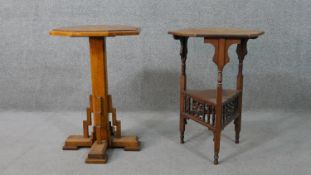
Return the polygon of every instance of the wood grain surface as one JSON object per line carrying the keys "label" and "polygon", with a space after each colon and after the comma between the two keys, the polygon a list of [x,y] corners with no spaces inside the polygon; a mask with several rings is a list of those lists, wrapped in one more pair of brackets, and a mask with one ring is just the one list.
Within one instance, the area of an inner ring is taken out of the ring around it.
{"label": "wood grain surface", "polygon": [[186,37],[184,36],[191,37],[206,37],[217,38],[221,37],[228,38],[256,38],[261,35],[265,33],[264,32],[259,30],[237,29],[227,28],[186,28],[188,29],[184,29],[169,31],[168,33],[173,35],[176,36],[181,36]]}
{"label": "wood grain surface", "polygon": [[138,35],[140,32],[140,28],[131,26],[117,25],[85,25],[83,26],[77,26],[58,28],[54,29],[49,32],[50,35],[55,36],[60,36],[79,37],[103,37],[112,36],[133,35]]}

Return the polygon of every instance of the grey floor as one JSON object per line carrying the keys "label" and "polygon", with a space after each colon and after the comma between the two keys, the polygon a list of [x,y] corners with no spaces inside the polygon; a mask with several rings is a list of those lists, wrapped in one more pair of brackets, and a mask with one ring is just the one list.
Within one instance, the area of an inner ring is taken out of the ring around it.
{"label": "grey floor", "polygon": [[84,117],[84,113],[74,112],[46,113],[13,112],[0,112],[0,175],[15,175],[19,174],[28,175],[53,175],[68,175],[103,174],[116,175],[121,174],[132,175],[175,175],[224,174],[237,175],[245,174],[260,175],[265,174],[282,175],[287,174],[304,175],[311,174],[311,122],[310,115],[306,112],[288,112],[276,111],[244,112],[241,136],[241,143],[237,145],[233,143],[234,134],[233,123],[224,130],[222,136],[220,158],[220,165],[216,166],[212,164],[213,150],[212,134],[208,130],[193,122],[187,125],[184,145],[179,144],[178,119],[178,114],[173,112],[142,112],[118,113],[118,117],[122,120],[123,135],[137,134],[142,142],[142,150],[138,152],[126,152],[121,149],[108,150],[109,162],[104,165],[90,165],[84,164],[84,160],[88,153],[88,149],[82,149],[78,151],[62,151],[61,147],[68,134],[81,133],[81,122]]}

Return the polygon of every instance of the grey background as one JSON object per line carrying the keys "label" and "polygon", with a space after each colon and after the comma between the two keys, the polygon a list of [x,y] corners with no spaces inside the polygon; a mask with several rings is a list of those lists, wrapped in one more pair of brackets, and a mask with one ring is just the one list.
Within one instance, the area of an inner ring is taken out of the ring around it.
{"label": "grey background", "polygon": [[[267,33],[258,39],[249,42],[249,53],[245,61],[244,75],[245,75],[244,109],[248,110],[267,109],[310,109],[311,91],[307,91],[311,84],[311,74],[310,63],[311,51],[310,28],[311,0],[305,0],[167,0],[148,1],[140,0],[77,0],[73,1],[63,0],[30,0],[26,1],[10,0],[0,0],[0,103],[0,109],[7,110],[83,110],[87,105],[88,101],[87,97],[91,90],[90,86],[88,41],[84,38],[51,37],[47,34],[49,30],[56,27],[87,24],[123,24],[134,25],[142,27],[141,36],[108,38],[109,90],[113,97],[114,104],[121,110],[178,110],[178,77],[180,65],[179,50],[179,43],[167,34],[167,30],[188,27],[233,27],[262,29]],[[211,59],[213,52],[212,46],[204,44],[202,39],[189,39],[188,72],[190,88],[216,87],[216,68]],[[230,50],[231,63],[225,67],[224,82],[225,87],[234,87],[237,70],[237,61],[233,46]]]}

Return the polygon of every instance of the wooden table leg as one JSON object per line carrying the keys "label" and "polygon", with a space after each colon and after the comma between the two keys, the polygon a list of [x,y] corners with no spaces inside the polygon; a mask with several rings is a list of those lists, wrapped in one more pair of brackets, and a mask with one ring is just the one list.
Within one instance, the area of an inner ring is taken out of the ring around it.
{"label": "wooden table leg", "polygon": [[[89,37],[90,49],[91,68],[92,90],[92,104],[94,117],[95,135],[96,137],[89,153],[86,163],[107,163],[106,149],[110,147],[121,147],[127,150],[139,150],[140,146],[139,142],[137,137],[121,137],[121,122],[116,119],[116,110],[117,109],[113,108],[111,97],[108,93],[108,79],[107,68],[106,51],[106,47],[105,38],[96,38]],[[109,113],[113,114],[112,115],[112,123],[115,127],[115,129],[110,125],[109,118]]]}
{"label": "wooden table leg", "polygon": [[[87,119],[83,121],[83,135],[70,135],[65,142],[63,149],[66,150],[75,150],[81,147],[91,147],[90,151],[85,161],[87,163],[93,163],[97,164],[106,163],[108,159],[105,151],[109,148],[123,148],[127,151],[135,151],[140,150],[140,143],[137,136],[126,136],[128,137],[121,136],[121,121],[117,120],[116,115],[116,108],[113,107],[111,95],[108,94],[108,81],[105,38],[93,37],[89,37],[90,49],[91,74],[92,86],[92,95],[90,95],[90,105],[87,109]],[[89,135],[89,127],[93,125],[93,133]],[[109,113],[112,117],[112,122],[109,122]],[[93,123],[92,120],[92,115],[93,117]]]}
{"label": "wooden table leg", "polygon": [[229,39],[205,39],[205,43],[209,43],[213,45],[215,49],[215,53],[213,59],[214,62],[217,66],[218,70],[217,87],[216,92],[216,117],[214,135],[214,164],[218,164],[219,162],[220,143],[222,126],[222,108],[223,106],[222,102],[223,94],[222,79],[223,75],[222,74],[224,67],[229,61],[228,51],[229,47],[233,44],[239,44],[241,40]]}
{"label": "wooden table leg", "polygon": [[240,134],[241,126],[242,109],[242,105],[243,87],[243,63],[244,59],[247,54],[247,39],[243,39],[240,44],[238,44],[236,52],[237,52],[239,62],[239,66],[237,78],[237,82],[236,89],[241,91],[241,94],[239,98],[239,107],[238,111],[239,115],[234,121],[235,127],[235,143],[239,143]]}
{"label": "wooden table leg", "polygon": [[182,63],[181,66],[180,85],[180,92],[179,90],[180,96],[180,136],[180,143],[183,144],[184,142],[184,135],[186,123],[186,119],[184,115],[185,109],[185,92],[187,88],[187,80],[186,69],[187,51],[188,53],[187,45],[188,37],[182,37],[180,38],[176,38],[174,39],[179,39],[181,44],[180,54]]}

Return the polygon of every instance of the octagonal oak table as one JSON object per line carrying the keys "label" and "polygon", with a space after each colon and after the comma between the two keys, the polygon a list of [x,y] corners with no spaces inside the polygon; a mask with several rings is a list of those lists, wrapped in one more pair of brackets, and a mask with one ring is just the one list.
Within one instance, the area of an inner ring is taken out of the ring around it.
{"label": "octagonal oak table", "polygon": [[[140,149],[140,142],[136,136],[121,136],[121,122],[116,117],[116,108],[113,107],[111,95],[108,94],[108,78],[107,71],[106,48],[106,38],[110,37],[128,35],[137,35],[141,32],[139,28],[130,26],[114,25],[90,25],[86,26],[79,26],[59,28],[51,30],[49,34],[53,36],[84,37],[88,37],[89,39],[92,88],[92,93],[89,97],[90,106],[86,109],[87,115],[86,120],[83,121],[83,135],[72,135],[67,138],[63,147],[64,150],[75,150],[81,147],[92,147],[85,162],[88,163],[107,163],[106,149],[111,148],[123,148],[129,151],[136,151]],[[92,126],[92,134],[89,133],[89,127]],[[108,118],[111,113],[111,122]]]}
{"label": "octagonal oak table", "polygon": [[[182,63],[181,65],[180,86],[180,142],[184,144],[184,138],[185,126],[188,119],[198,122],[213,132],[214,136],[214,164],[218,164],[220,145],[221,130],[225,128],[230,122],[234,121],[235,127],[235,142],[239,144],[239,135],[241,127],[242,96],[243,86],[243,61],[247,53],[247,43],[249,39],[255,39],[264,33],[263,31],[242,29],[218,28],[188,28],[168,32],[176,39],[180,40],[181,46],[180,54]],[[187,90],[186,64],[188,47],[187,49],[187,42],[189,37],[199,37],[204,39],[204,43],[208,43],[213,45],[215,49],[213,60],[218,69],[217,76],[217,84],[215,89],[192,90]],[[232,44],[237,44],[237,53],[239,62],[239,66],[235,89],[223,89],[222,84],[223,70],[225,66],[229,61],[228,50]]]}

